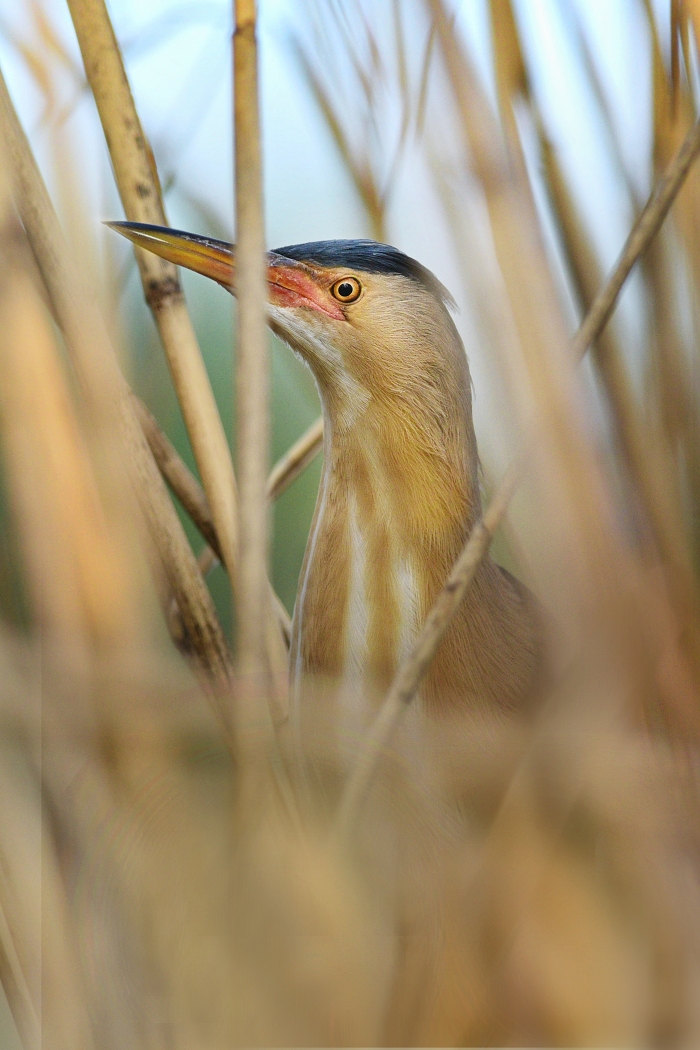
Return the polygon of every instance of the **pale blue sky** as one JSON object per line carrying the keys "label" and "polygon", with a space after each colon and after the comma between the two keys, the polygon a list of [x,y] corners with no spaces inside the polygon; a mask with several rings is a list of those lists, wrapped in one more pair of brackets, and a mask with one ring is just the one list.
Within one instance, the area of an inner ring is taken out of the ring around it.
{"label": "pale blue sky", "polygon": [[[230,0],[112,0],[110,7],[118,35],[126,45],[129,70],[142,117],[163,169],[172,168],[176,156],[178,176],[231,221],[229,44]],[[639,0],[521,0],[516,5],[526,45],[537,58],[536,88],[555,140],[571,170],[584,202],[597,207],[611,188],[601,168],[600,132],[567,41],[559,9],[577,9],[599,60],[601,76],[615,112],[623,152],[641,189],[645,186],[648,125],[648,47]],[[262,0],[260,5],[263,102],[268,220],[271,242],[359,234],[362,217],[329,140],[287,47],[290,28],[303,22],[301,0]],[[485,0],[465,0],[458,7],[478,68],[487,80],[489,33]],[[23,67],[1,40],[0,53],[16,101],[30,129],[37,123],[38,96]],[[44,6],[69,46],[77,55],[64,0],[44,0]],[[27,21],[29,0],[0,0],[0,9],[6,21],[17,26]],[[413,0],[402,0],[409,28],[419,20]],[[81,121],[90,105],[83,101],[73,122],[83,134]],[[375,10],[391,8],[390,0],[378,0]],[[156,42],[170,17],[170,30]],[[669,5],[659,0],[660,10]]]}

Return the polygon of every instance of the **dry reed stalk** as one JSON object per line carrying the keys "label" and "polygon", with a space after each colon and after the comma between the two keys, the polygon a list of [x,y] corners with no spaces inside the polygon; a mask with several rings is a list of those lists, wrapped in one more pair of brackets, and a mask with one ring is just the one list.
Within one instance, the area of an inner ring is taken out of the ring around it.
{"label": "dry reed stalk", "polygon": [[662,177],[657,181],[643,210],[636,220],[610,276],[595,298],[572,343],[572,351],[575,359],[580,360],[588,348],[605,326],[613,313],[620,291],[637,261],[646,251],[664,221],[700,150],[700,120],[690,130],[678,151]]}
{"label": "dry reed stalk", "polygon": [[[181,289],[176,267],[150,253],[135,249],[145,296],[157,323],[203,485],[208,498],[225,565],[232,583],[237,586],[238,541],[235,480],[229,448]],[[140,124],[120,52],[104,0],[69,0],[69,6],[89,81],[101,119],[125,213],[130,220],[167,225],[154,158]],[[286,649],[273,605],[265,596],[265,638],[272,680],[269,696],[273,721],[278,722],[287,716],[287,664]]]}
{"label": "dry reed stalk", "polygon": [[[681,107],[674,104],[674,88],[667,75],[665,59],[653,10],[650,0],[642,0],[651,39],[652,67],[652,124],[653,128],[652,157],[655,174],[663,171],[678,148],[684,132],[683,124],[688,115],[687,110],[683,112]],[[677,95],[675,101],[681,101]]]}
{"label": "dry reed stalk", "polygon": [[[695,105],[687,82],[680,79],[678,65],[674,65],[674,59],[678,62],[678,11],[672,7],[671,14],[672,60],[671,69],[667,72],[665,58],[651,4],[645,0],[644,5],[649,30],[652,56],[652,87],[651,110],[652,133],[651,158],[654,177],[658,177],[666,168],[695,119]],[[689,179],[674,206],[678,232],[688,251],[688,260],[694,267],[698,260],[692,248],[697,245],[697,236],[693,236],[692,225],[697,209],[698,176],[694,174]]]}
{"label": "dry reed stalk", "polygon": [[0,77],[0,114],[6,145],[6,154],[11,160],[18,209],[57,319],[65,335],[69,353],[88,400],[103,408],[108,419],[116,418],[121,462],[129,475],[153,543],[182,614],[195,659],[222,691],[227,691],[231,670],[229,656],[210,596],[202,580],[195,559],[135,415],[128,386],[122,376],[100,314],[96,306],[97,296],[87,291],[73,266],[47,191],[9,97],[4,80]]}
{"label": "dry reed stalk", "polygon": [[0,422],[8,482],[38,625],[54,642],[59,638],[66,647],[82,647],[91,636],[96,641],[126,641],[135,612],[125,587],[129,575],[112,545],[49,322],[24,263],[30,253],[9,196],[9,171],[5,167],[1,175],[6,189],[0,234],[4,264],[0,286],[0,353],[4,378],[0,395]]}
{"label": "dry reed stalk", "polygon": [[322,449],[323,441],[323,420],[320,416],[276,463],[271,471],[267,481],[267,495],[269,500],[275,501],[311,463]]}
{"label": "dry reed stalk", "polygon": [[670,66],[672,111],[676,110],[680,93],[680,58],[679,49],[681,30],[683,0],[671,0],[671,62]]}
{"label": "dry reed stalk", "polygon": [[79,966],[75,935],[62,876],[59,870],[51,830],[42,819],[40,792],[25,755],[17,755],[15,744],[6,740],[0,764],[0,966],[0,977],[23,1047],[28,1050],[49,1046],[58,1050],[90,1049],[94,1045]]}
{"label": "dry reed stalk", "polygon": [[[652,331],[648,382],[655,395],[655,418],[650,421],[658,431],[657,455],[668,486],[676,486],[675,503],[678,508],[689,503],[684,491],[688,493],[692,507],[700,508],[700,440],[692,378],[698,363],[697,338],[690,338],[690,355],[682,331],[683,325],[679,315],[680,290],[679,267],[672,264],[679,254],[689,283],[694,282],[695,306],[700,285],[700,238],[698,234],[698,216],[700,212],[700,174],[696,171],[691,174],[673,209],[676,230],[669,230],[655,245],[645,268],[650,291]],[[658,28],[647,4],[647,11],[653,51],[653,169],[657,175],[668,162],[671,154],[693,121],[697,106],[692,94],[693,58],[685,54],[686,77],[680,77],[678,40],[684,21],[681,17],[681,4],[671,10],[672,58],[669,84],[660,43]],[[686,251],[678,254],[678,239]],[[694,546],[696,555],[699,548],[696,540]]]}
{"label": "dry reed stalk", "polygon": [[23,234],[6,227],[1,232],[4,264],[0,295],[2,373],[2,424],[10,487],[15,496],[38,622],[50,636],[54,633],[66,643],[128,643],[136,619],[135,608],[124,586],[129,575],[111,538],[47,317],[22,265]]}
{"label": "dry reed stalk", "polygon": [[[217,559],[221,560],[220,549],[206,495],[200,484],[190,471],[143,402],[135,397],[136,409],[155,460],[162,474],[202,536],[213,549]],[[276,463],[268,477],[266,486],[268,499],[274,501],[293,483],[321,451],[323,440],[323,422],[320,416]]]}
{"label": "dry reed stalk", "polygon": [[[133,608],[127,606],[119,559],[109,540],[48,319],[23,262],[30,254],[11,202],[7,165],[0,168],[0,242],[4,263],[0,277],[0,361],[4,380],[0,386],[0,432],[6,481],[20,536],[39,635],[46,671],[59,644],[61,658],[83,652],[88,641],[129,643],[129,632],[124,619],[133,619]],[[0,976],[24,1048],[40,1048],[43,1034],[57,1048],[92,1045],[71,950],[71,931],[66,919],[63,884],[57,872],[48,829],[42,831],[38,789],[26,764],[19,772],[14,740],[5,737],[0,767]],[[56,977],[47,987],[42,987],[42,967],[49,962],[56,966]],[[42,923],[42,904],[51,908],[49,924]]]}
{"label": "dry reed stalk", "polygon": [[[36,446],[41,444],[28,429],[23,429],[22,413],[14,410],[26,408],[26,391],[12,392],[10,384],[15,376],[10,371],[7,383],[3,383],[3,395],[0,404],[0,428],[5,466],[8,477],[9,497],[23,558],[30,607],[37,626],[53,638],[75,647],[78,640],[84,642],[85,623],[71,563],[63,561],[61,557],[66,551],[66,537],[59,532],[49,513],[47,494],[38,487],[36,477],[42,450]],[[0,312],[7,322],[8,292],[17,293],[17,282],[6,282],[2,295],[3,301]],[[23,296],[19,304],[25,310],[28,304]]]}
{"label": "dry reed stalk", "polygon": [[134,406],[155,461],[163,477],[177,497],[186,512],[219,561],[223,561],[221,549],[212,518],[211,510],[204,490],[179,455],[177,451],[159,426],[155,418],[147,407],[138,397],[134,396]]}
{"label": "dry reed stalk", "polygon": [[[153,993],[152,972],[147,955],[147,935],[134,912],[133,882],[142,862],[142,851],[134,830],[135,774],[144,763],[151,771],[162,757],[172,753],[163,737],[172,724],[165,710],[157,721],[143,693],[141,674],[114,675],[101,663],[93,680],[54,677],[42,700],[45,747],[40,760],[44,812],[57,841],[62,844],[60,873],[70,895],[66,910],[79,950],[78,963],[84,1001],[90,1016],[95,1044],[102,1050],[126,1046],[141,1049],[152,1044],[143,1031],[149,1020],[149,994]],[[56,926],[61,919],[61,901],[52,900],[42,912],[42,930],[45,942],[56,938]],[[47,973],[57,986],[66,979],[57,954],[46,959]],[[148,675],[159,691],[167,692],[167,679],[152,675],[158,664],[151,649]],[[212,720],[197,691],[189,699],[210,727]],[[84,708],[93,706],[98,691],[102,701],[100,722],[92,721]],[[86,931],[100,929],[86,956]],[[127,720],[122,706],[130,692],[133,698]],[[215,735],[219,747],[226,746],[220,729]],[[81,1041],[66,1042],[66,1050],[83,1045]],[[116,838],[104,831],[119,829]],[[75,885],[78,871],[80,889]]]}
{"label": "dry reed stalk", "polygon": [[[581,558],[587,563],[583,574],[591,580],[606,573],[602,568],[605,558],[614,562],[605,482],[591,456],[581,428],[571,364],[565,352],[566,327],[554,275],[546,251],[515,115],[516,104],[530,99],[529,80],[511,0],[491,0],[493,50],[507,151],[501,150],[502,133],[495,122],[462,48],[445,31],[444,7],[441,3],[438,30],[472,165],[482,184],[496,257],[507,295],[504,307],[510,313],[517,336],[512,374],[519,391],[515,406],[523,402],[522,392],[529,391],[531,426],[549,432],[549,440],[538,445],[538,459],[543,460],[540,481],[557,493],[557,527],[569,528],[568,539],[572,576],[576,576],[575,562]],[[563,599],[566,588],[559,588]]]}
{"label": "dry reed stalk", "polygon": [[[136,410],[152,453],[161,473],[207,544],[198,557],[202,574],[206,575],[216,561],[222,562],[221,552],[206,494],[148,409],[139,398],[135,398]],[[322,442],[322,420],[317,420],[274,467],[267,481],[268,499],[276,499],[313,460],[320,450]],[[282,602],[269,584],[270,597],[287,649],[291,633],[291,620]]]}
{"label": "dry reed stalk", "polygon": [[520,137],[514,115],[513,103],[520,97],[528,98],[530,94],[528,73],[524,60],[515,18],[510,0],[490,0],[491,34],[499,112],[508,140],[509,146],[517,155],[520,161],[524,164]]}
{"label": "dry reed stalk", "polygon": [[[39,1050],[41,1043],[40,1010],[41,996],[37,979],[40,955],[37,932],[38,900],[27,900],[27,880],[14,884],[14,865],[21,854],[17,840],[18,827],[16,821],[11,821],[8,829],[0,818],[0,979],[25,1050]],[[17,421],[7,417],[9,377],[5,377],[0,392],[0,434],[9,495],[20,529],[27,518],[31,532],[23,535],[25,556],[29,573],[29,590],[35,592],[35,602],[45,623],[65,626],[77,618],[75,595],[62,595],[60,584],[50,581],[46,593],[41,589],[41,571],[50,569],[49,559],[33,524],[33,511],[37,509],[33,491],[34,479],[30,474],[31,454]],[[3,164],[0,168],[0,242],[5,260],[0,279],[0,316],[23,305],[11,298],[17,292],[18,276],[15,272],[15,252],[5,253],[19,237],[10,204],[7,167]],[[3,365],[6,354],[6,339],[3,331],[0,348]],[[11,799],[15,793],[7,791],[4,796]],[[8,831],[13,834],[8,842]]]}
{"label": "dry reed stalk", "polygon": [[[482,519],[477,522],[454,566],[446,586],[433,606],[407,658],[400,667],[378,714],[367,736],[363,750],[346,784],[338,811],[336,833],[344,841],[355,827],[359,811],[384,750],[402,714],[415,697],[422,678],[490,546],[491,540],[507,509],[511,498],[521,479],[529,450],[526,443],[526,449],[507,471],[498,486]],[[646,250],[661,226],[700,149],[700,120],[686,138],[668,171],[656,185],[644,209],[633,226],[611,275],[596,296],[571,345],[573,360],[580,360],[588,348],[600,335],[612,313],[624,283],[638,259]]]}
{"label": "dry reed stalk", "polygon": [[692,26],[696,49],[697,52],[700,53],[700,0],[685,0],[685,5],[687,13],[688,21]]}
{"label": "dry reed stalk", "polygon": [[[554,531],[551,539],[567,546],[570,574],[558,589],[559,600],[566,602],[581,584],[588,588],[595,579],[612,599],[611,580],[617,576],[615,547],[604,480],[592,456],[582,428],[571,359],[565,351],[567,336],[557,288],[546,251],[515,123],[506,137],[507,151],[503,147],[503,137],[459,40],[448,29],[443,3],[432,6],[472,168],[482,185],[495,255],[506,297],[503,308],[509,313],[516,336],[511,374],[518,391],[515,407],[527,405],[526,428],[541,431],[548,440],[538,444],[539,480],[548,490],[548,498],[555,497],[556,514],[550,518]],[[524,89],[521,58],[515,23],[511,18],[509,37],[518,62],[505,58],[500,65],[507,72],[515,65],[511,78],[502,85],[503,104],[509,109]],[[553,559],[551,548],[541,562],[541,571],[546,572]]]}
{"label": "dry reed stalk", "polygon": [[[693,536],[692,513],[683,520],[688,504],[700,508],[700,433],[697,415],[697,399],[693,379],[697,371],[697,352],[693,353],[695,340],[691,340],[691,356],[687,354],[687,345],[679,321],[678,298],[679,285],[678,274],[674,269],[675,241],[670,230],[652,248],[645,269],[649,291],[650,351],[646,374],[647,400],[646,422],[661,490],[665,489],[673,495],[667,514],[673,518],[679,540],[669,561],[674,573],[674,584],[690,598],[693,588],[693,569],[686,543],[685,523],[697,550],[697,536]],[[687,277],[692,281],[692,270]],[[678,213],[675,219],[683,221]]]}
{"label": "dry reed stalk", "polygon": [[[201,573],[206,575],[216,561],[221,561],[220,548],[206,495],[148,409],[139,399],[135,398],[136,410],[152,453],[160,471],[207,544],[198,557]],[[266,486],[268,499],[274,501],[303,472],[321,450],[323,437],[323,423],[320,417],[280,459],[269,475]],[[291,638],[291,618],[270,584],[270,597],[287,649]]]}
{"label": "dry reed stalk", "polygon": [[[225,553],[227,568],[233,573],[236,561],[235,514],[235,483],[229,450],[208,377],[185,304],[176,267],[150,253],[135,249],[145,296],[159,330],[192,446]],[[138,117],[116,38],[103,0],[69,0],[69,7],[90,86],[92,90],[109,149],[117,185],[127,219],[167,226],[154,159]]]}
{"label": "dry reed stalk", "polygon": [[[381,189],[369,156],[356,150],[344,126],[343,118],[334,105],[329,94],[311,60],[299,41],[295,41],[295,50],[298,63],[350,176],[369,220],[372,238],[380,242],[386,240],[386,196]],[[358,79],[364,91],[367,103],[371,108],[372,102],[371,85],[374,79],[359,68]]]}
{"label": "dry reed stalk", "polygon": [[233,50],[235,180],[235,203],[237,247],[236,286],[238,301],[237,326],[236,411],[239,484],[240,488],[239,515],[238,614],[237,669],[251,687],[250,701],[255,709],[255,693],[263,690],[266,667],[265,643],[266,589],[269,537],[266,489],[269,449],[269,362],[266,319],[267,291],[267,273],[262,188],[262,165],[259,119],[256,13],[254,0],[235,0]]}
{"label": "dry reed stalk", "polygon": [[[17,949],[16,936],[11,928],[17,925],[17,905],[6,883],[6,878],[0,874],[0,981],[21,1040],[24,1050],[41,1050],[41,1034],[38,1009],[34,1004],[22,963]],[[0,842],[0,851],[5,852],[4,844]],[[14,917],[11,925],[9,918],[10,913]]]}
{"label": "dry reed stalk", "polygon": [[[484,1005],[496,1027],[483,1029],[482,1011],[473,1010],[471,1032],[420,1041],[437,1045],[522,1045],[677,1044],[671,1033],[686,1030],[694,992],[689,992],[681,974],[690,961],[695,931],[687,938],[670,890],[663,890],[670,868],[662,876],[657,866],[664,851],[658,832],[664,818],[674,824],[673,805],[664,815],[663,749],[652,756],[640,742],[594,722],[594,731],[583,743],[572,723],[556,726],[550,716],[533,735],[527,734],[515,765],[504,770],[503,793],[480,842],[471,844],[479,859],[456,872],[459,899],[444,907],[450,917],[446,936],[455,946],[447,955],[446,986],[463,986],[469,972],[465,950],[474,931],[483,949],[476,977],[488,986],[509,990]],[[646,933],[631,953],[616,919],[613,898],[634,912]],[[642,954],[652,964],[643,1007],[631,995],[630,976]],[[611,865],[601,881],[594,857],[604,849]],[[449,1011],[449,999],[435,1007],[437,1025]],[[596,831],[588,838],[580,834],[581,819]],[[679,771],[670,763],[665,768],[672,783]],[[471,791],[480,792],[479,778],[473,778]],[[694,907],[683,902],[683,912],[690,915]],[[516,991],[527,987],[524,999]]]}
{"label": "dry reed stalk", "polygon": [[[690,56],[686,56],[686,76],[680,79],[674,90],[673,83],[669,85],[658,28],[650,4],[644,3],[651,40],[653,69],[652,88],[652,120],[653,124],[652,161],[654,176],[659,177],[667,167],[695,119],[697,107],[691,90],[693,61]],[[700,288],[700,237],[697,218],[700,207],[700,173],[694,171],[690,176],[674,205],[675,226],[678,235],[685,246],[686,256],[685,262],[690,268],[696,288]],[[652,282],[656,275],[651,264],[645,268]],[[662,299],[658,305],[665,305]]]}

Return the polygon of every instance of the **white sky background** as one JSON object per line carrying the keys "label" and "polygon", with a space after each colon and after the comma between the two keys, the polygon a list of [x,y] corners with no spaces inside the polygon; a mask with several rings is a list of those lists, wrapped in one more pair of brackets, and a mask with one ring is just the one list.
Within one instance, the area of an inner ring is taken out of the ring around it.
{"label": "white sky background", "polygon": [[[515,5],[526,50],[536,57],[534,87],[550,133],[585,214],[604,265],[610,266],[623,242],[632,216],[611,165],[601,122],[587,90],[561,15],[568,7],[577,11],[599,65],[600,76],[614,114],[623,156],[639,193],[647,195],[648,179],[650,97],[649,44],[641,0],[518,0]],[[130,77],[144,127],[151,141],[164,182],[175,172],[178,183],[166,200],[171,224],[197,228],[195,214],[183,204],[183,192],[193,194],[218,216],[225,232],[232,227],[230,56],[230,0],[111,0],[110,7],[117,34],[125,49]],[[360,203],[288,45],[293,27],[304,26],[306,5],[299,0],[260,0],[261,72],[267,230],[270,247],[307,240],[365,236],[370,232]],[[454,293],[462,308],[458,321],[470,357],[475,383],[477,428],[484,433],[497,391],[489,390],[488,370],[464,293],[464,281],[424,156],[418,148],[409,149],[390,208],[388,239],[429,266]],[[90,214],[97,235],[99,218],[123,217],[106,161],[106,153],[91,99],[84,95],[58,136],[81,150],[80,188],[72,206]],[[12,94],[70,228],[71,196],[54,176],[51,163],[55,142],[49,121],[41,122],[43,100],[18,53],[0,38],[0,58]],[[478,70],[489,84],[489,29],[486,0],[461,0],[458,17]],[[399,0],[406,26],[408,54],[417,55],[426,30],[420,7],[414,0]],[[44,0],[43,7],[77,61],[78,53],[64,0]],[[29,32],[31,0],[0,0],[3,22],[21,34]],[[428,116],[426,141],[433,154],[454,151],[444,140],[444,125]],[[641,323],[639,305],[631,288],[621,311],[633,333]],[[392,12],[391,0],[377,0],[365,6],[386,28]],[[75,89],[64,76],[59,94],[59,109],[69,102]],[[656,0],[667,36],[668,0]],[[323,9],[331,0],[316,0]]]}

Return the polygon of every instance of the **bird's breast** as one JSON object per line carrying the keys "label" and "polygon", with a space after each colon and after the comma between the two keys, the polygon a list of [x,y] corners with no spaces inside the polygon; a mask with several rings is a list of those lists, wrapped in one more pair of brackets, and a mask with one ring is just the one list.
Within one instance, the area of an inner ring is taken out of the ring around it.
{"label": "bird's breast", "polygon": [[335,499],[327,478],[322,487],[301,578],[294,623],[292,677],[298,686],[306,676],[320,677],[340,687],[344,704],[364,703],[369,695],[385,692],[399,664],[409,648],[419,624],[420,583],[412,555],[401,547],[400,528],[389,508],[366,507],[356,493],[345,493],[342,500]]}
{"label": "bird's breast", "polygon": [[350,570],[345,622],[343,676],[351,681],[386,688],[415,636],[418,623],[419,598],[415,568],[409,554],[401,549],[390,518],[378,518],[371,523],[364,521],[356,500],[350,500],[348,511],[348,539]]}

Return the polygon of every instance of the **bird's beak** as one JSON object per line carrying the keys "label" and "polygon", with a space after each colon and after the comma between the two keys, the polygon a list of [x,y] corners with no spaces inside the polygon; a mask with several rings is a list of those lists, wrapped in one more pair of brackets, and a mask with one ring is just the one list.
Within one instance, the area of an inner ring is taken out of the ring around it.
{"label": "bird's beak", "polygon": [[[105,224],[126,237],[139,247],[149,251],[177,265],[185,267],[212,279],[235,294],[235,245],[204,236],[153,225],[119,221]],[[267,253],[270,304],[279,307],[304,307],[312,309],[334,320],[344,320],[344,315],[338,304],[320,283],[312,269],[303,263],[272,252]]]}
{"label": "bird's beak", "polygon": [[206,237],[164,227],[134,222],[107,222],[106,225],[127,238],[139,247],[149,251],[177,265],[186,267],[214,280],[231,290],[235,279],[235,247],[231,244]]}

